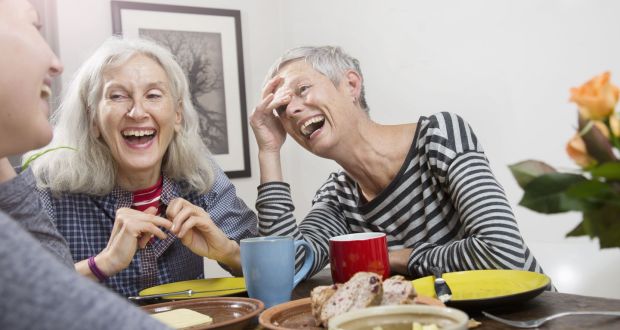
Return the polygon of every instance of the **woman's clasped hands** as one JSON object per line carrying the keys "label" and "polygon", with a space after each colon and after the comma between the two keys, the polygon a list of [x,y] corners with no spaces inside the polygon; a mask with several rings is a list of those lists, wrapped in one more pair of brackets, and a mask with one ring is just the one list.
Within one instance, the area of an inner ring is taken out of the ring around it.
{"label": "woman's clasped hands", "polygon": [[118,208],[110,238],[106,247],[95,259],[98,266],[105,275],[111,276],[128,267],[137,251],[146,248],[153,237],[164,239],[168,238],[168,234],[176,235],[186,247],[196,254],[214,260],[225,263],[234,257],[235,253],[238,249],[238,244],[227,237],[220,228],[215,225],[210,216],[205,210],[181,198],[176,198],[167,207],[165,217],[158,216],[156,207],[151,207],[143,212],[128,208]]}

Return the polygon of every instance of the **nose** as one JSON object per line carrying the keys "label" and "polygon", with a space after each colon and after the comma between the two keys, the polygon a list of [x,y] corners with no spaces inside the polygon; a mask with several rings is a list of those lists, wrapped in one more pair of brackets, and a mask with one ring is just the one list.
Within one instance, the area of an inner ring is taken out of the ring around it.
{"label": "nose", "polygon": [[127,116],[135,120],[144,119],[147,115],[146,111],[144,109],[143,105],[138,101],[134,101],[132,104],[130,109],[128,109]]}
{"label": "nose", "polygon": [[64,70],[64,69],[63,65],[59,59],[56,55],[52,53],[52,61],[49,69],[49,73],[51,77],[55,77],[61,74]]}
{"label": "nose", "polygon": [[300,97],[295,95],[291,95],[291,100],[286,107],[286,111],[289,116],[298,114],[302,112],[304,108],[304,102],[303,98]]}

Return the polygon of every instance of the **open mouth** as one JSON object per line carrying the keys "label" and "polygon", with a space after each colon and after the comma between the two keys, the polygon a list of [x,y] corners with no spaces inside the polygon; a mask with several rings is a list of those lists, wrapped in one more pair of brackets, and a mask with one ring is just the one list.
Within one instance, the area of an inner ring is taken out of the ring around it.
{"label": "open mouth", "polygon": [[157,131],[154,129],[125,129],[121,133],[126,142],[131,145],[142,145],[147,143],[151,141],[156,135]]}
{"label": "open mouth", "polygon": [[46,84],[43,84],[41,88],[41,90],[40,94],[41,98],[48,100],[51,96],[52,95],[52,91],[50,86]]}
{"label": "open mouth", "polygon": [[321,115],[322,116],[318,116],[311,118],[302,124],[301,128],[301,132],[305,137],[309,137],[316,131],[323,127],[323,126],[325,122],[325,117]]}

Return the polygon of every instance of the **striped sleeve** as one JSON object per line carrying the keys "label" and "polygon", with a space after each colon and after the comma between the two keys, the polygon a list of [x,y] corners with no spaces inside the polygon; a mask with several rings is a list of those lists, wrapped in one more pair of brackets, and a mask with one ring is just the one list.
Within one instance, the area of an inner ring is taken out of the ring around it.
{"label": "striped sleeve", "polygon": [[427,152],[433,173],[443,185],[452,203],[458,211],[462,238],[443,244],[420,242],[414,245],[408,266],[411,274],[427,274],[430,266],[440,266],[446,271],[477,269],[523,269],[538,268],[533,258],[525,246],[518,229],[515,218],[502,188],[493,175],[489,163],[470,126],[455,114],[444,113],[431,117],[428,141]]}
{"label": "striped sleeve", "polygon": [[[256,206],[258,213],[260,236],[292,236],[297,240],[304,240],[309,243],[314,253],[314,261],[310,273],[306,276],[309,278],[322,269],[329,263],[329,238],[348,233],[344,216],[336,201],[332,200],[333,196],[328,192],[329,180],[319,191],[310,212],[298,226],[293,214],[294,208],[290,192],[290,186],[283,182],[271,182],[263,184],[258,187],[258,195]],[[303,262],[304,254],[303,250],[298,248],[296,258],[296,269],[300,268]]]}

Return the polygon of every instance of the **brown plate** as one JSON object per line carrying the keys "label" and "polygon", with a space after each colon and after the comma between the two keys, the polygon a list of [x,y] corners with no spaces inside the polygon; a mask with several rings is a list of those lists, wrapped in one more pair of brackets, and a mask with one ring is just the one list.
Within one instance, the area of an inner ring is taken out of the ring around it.
{"label": "brown plate", "polygon": [[149,305],[142,307],[145,311],[151,314],[183,308],[189,309],[209,316],[213,319],[212,323],[193,327],[185,329],[197,330],[202,329],[242,329],[255,317],[264,309],[264,304],[260,301],[256,299],[240,297],[235,297],[223,298],[202,298]]}
{"label": "brown plate", "polygon": [[259,321],[262,326],[268,329],[278,330],[301,329],[325,329],[322,327],[317,325],[312,313],[311,306],[311,298],[303,298],[274,306],[264,311],[259,317]]}

